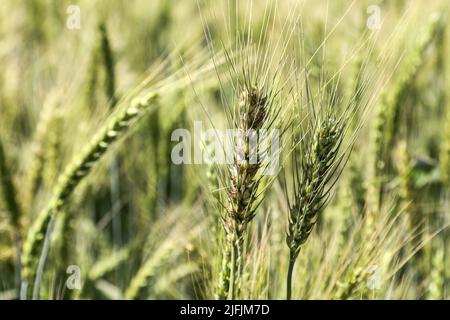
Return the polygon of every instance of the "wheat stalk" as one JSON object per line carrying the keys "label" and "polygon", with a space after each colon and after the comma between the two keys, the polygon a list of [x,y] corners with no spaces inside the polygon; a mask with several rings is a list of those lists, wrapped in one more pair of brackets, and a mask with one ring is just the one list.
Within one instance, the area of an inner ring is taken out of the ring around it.
{"label": "wheat stalk", "polygon": [[445,291],[445,262],[444,245],[441,240],[438,244],[439,246],[434,250],[431,263],[432,267],[430,277],[430,281],[428,289],[428,298],[434,300],[443,299],[445,295],[444,293]]}

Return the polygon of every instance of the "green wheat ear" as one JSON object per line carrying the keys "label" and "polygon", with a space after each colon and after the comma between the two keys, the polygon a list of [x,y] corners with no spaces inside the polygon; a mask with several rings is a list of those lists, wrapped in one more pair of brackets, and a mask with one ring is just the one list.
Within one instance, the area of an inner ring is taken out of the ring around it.
{"label": "green wheat ear", "polygon": [[342,171],[343,163],[350,150],[340,151],[345,137],[347,129],[357,107],[354,100],[350,99],[342,113],[338,116],[339,99],[337,98],[335,88],[329,92],[325,89],[325,96],[320,105],[314,105],[307,78],[306,85],[306,102],[309,111],[307,115],[308,121],[306,127],[301,127],[301,135],[297,142],[294,138],[294,146],[292,154],[293,167],[291,172],[293,192],[289,195],[285,184],[287,202],[289,207],[288,226],[286,241],[289,251],[289,261],[287,277],[287,299],[291,299],[292,293],[292,276],[296,261],[302,247],[309,237],[319,217],[331,196],[331,189],[339,177]]}
{"label": "green wheat ear", "polygon": [[67,200],[81,180],[87,176],[91,169],[106,152],[113,142],[117,141],[127,130],[130,126],[130,123],[138,118],[149,108],[153,105],[158,96],[153,92],[141,98],[136,98],[131,102],[130,106],[123,111],[117,114],[109,123],[100,129],[99,133],[84,150],[78,158],[77,156],[66,169],[54,190],[52,199],[49,204],[37,217],[30,229],[23,247],[22,262],[23,266],[22,273],[23,280],[29,284],[33,282],[35,275],[35,271],[40,251],[48,225],[52,217],[58,214],[65,204]]}
{"label": "green wheat ear", "polygon": [[340,146],[342,142],[345,125],[336,119],[332,117],[321,121],[317,124],[310,142],[301,142],[302,146],[301,150],[302,158],[299,163],[295,161],[294,184],[294,193],[289,212],[289,218],[288,231],[286,240],[290,251],[289,265],[287,283],[287,298],[291,299],[291,286],[293,269],[301,248],[308,238],[315,224],[329,197],[329,192],[328,185],[333,179],[337,168],[335,164],[339,162],[338,154]]}
{"label": "green wheat ear", "polygon": [[[256,210],[261,200],[258,194],[264,165],[259,161],[253,164],[251,158],[258,151],[253,149],[246,137],[243,146],[234,145],[233,154],[233,163],[228,166],[226,178],[226,189],[224,211],[222,219],[226,242],[222,251],[222,269],[216,294],[217,299],[234,299],[239,289],[243,263],[243,245],[248,225],[256,215]],[[252,131],[257,132],[261,129],[270,127],[272,113],[271,110],[273,97],[257,86],[244,84],[241,92],[236,114],[233,120],[235,127],[245,135]],[[242,160],[237,156],[241,155]]]}

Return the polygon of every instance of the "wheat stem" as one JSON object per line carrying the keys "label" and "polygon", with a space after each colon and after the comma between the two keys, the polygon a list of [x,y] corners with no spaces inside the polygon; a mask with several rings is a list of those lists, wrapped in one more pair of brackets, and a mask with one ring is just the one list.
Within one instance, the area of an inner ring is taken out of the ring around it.
{"label": "wheat stem", "polygon": [[237,278],[237,246],[233,243],[231,250],[230,272],[230,276],[229,283],[230,286],[228,294],[228,299],[230,300],[234,300],[235,298],[235,294],[236,288],[235,290]]}
{"label": "wheat stem", "polygon": [[292,253],[291,256],[289,260],[287,276],[287,300],[291,300],[292,294],[292,280],[293,272],[296,260],[296,258],[292,256]]}

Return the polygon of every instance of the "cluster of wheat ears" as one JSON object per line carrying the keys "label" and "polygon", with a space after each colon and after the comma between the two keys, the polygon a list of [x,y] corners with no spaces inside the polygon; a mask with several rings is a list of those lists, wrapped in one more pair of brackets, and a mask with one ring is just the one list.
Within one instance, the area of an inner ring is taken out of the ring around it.
{"label": "cluster of wheat ears", "polygon": [[[1,8],[0,81],[0,298],[45,299],[126,299],[195,298],[206,299],[277,298],[286,299],[419,298],[444,299],[450,297],[450,261],[448,243],[450,169],[449,28],[445,0],[429,6],[382,2],[379,9],[385,14],[381,31],[366,27],[366,3],[289,1],[199,1],[195,4],[139,0],[129,4],[118,1],[93,3],[81,0],[76,3],[84,14],[81,30],[64,30],[65,3],[36,1],[23,5],[9,3]],[[269,146],[268,140],[253,144],[247,139],[234,144],[231,164],[175,165],[171,160],[171,133],[178,128],[191,128],[199,119],[213,128],[236,129],[244,133],[277,129],[281,145],[274,155],[280,164],[272,174],[264,174],[270,163],[253,162],[251,156]],[[150,17],[145,9],[150,1],[153,11]],[[193,21],[189,31],[184,30],[187,19]],[[68,286],[68,280],[78,282],[81,286]]]}

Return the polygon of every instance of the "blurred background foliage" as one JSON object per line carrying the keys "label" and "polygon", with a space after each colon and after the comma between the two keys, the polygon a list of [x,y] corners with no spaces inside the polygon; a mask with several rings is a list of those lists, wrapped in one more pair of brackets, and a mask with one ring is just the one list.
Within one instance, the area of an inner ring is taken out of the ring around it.
{"label": "blurred background foliage", "polygon": [[[0,5],[0,159],[1,164],[0,237],[0,298],[17,298],[19,285],[17,254],[31,224],[50,199],[57,179],[69,162],[92,137],[120,99],[126,96],[145,76],[162,67],[162,75],[168,75],[183,68],[185,61],[194,53],[206,51],[212,56],[228,46],[235,47],[238,33],[245,39],[249,29],[254,35],[271,34],[261,41],[261,50],[276,50],[276,41],[284,42],[291,36],[292,45],[286,46],[292,61],[307,61],[312,87],[321,87],[321,73],[339,74],[338,94],[345,98],[360,89],[367,106],[351,129],[358,132],[347,166],[333,192],[334,196],[302,252],[294,277],[294,299],[448,299],[450,295],[449,203],[450,189],[450,31],[443,1],[378,1],[382,22],[381,30],[369,30],[366,25],[370,1],[273,1],[73,0],[43,0],[19,1],[3,0]],[[206,165],[174,165],[170,158],[172,148],[171,133],[176,128],[192,129],[194,120],[206,120],[208,115],[218,127],[225,122],[223,93],[235,100],[239,94],[224,90],[214,78],[161,97],[156,108],[150,112],[99,163],[75,191],[64,210],[54,222],[39,299],[213,299],[220,269],[222,237],[218,212],[214,171]],[[287,207],[282,184],[277,179],[268,191],[249,232],[248,249],[240,297],[256,299],[284,299],[288,252],[286,242]],[[79,5],[82,28],[70,31],[66,26],[68,5]],[[80,266],[82,290],[67,290],[68,265]],[[280,71],[282,79],[292,79],[288,62]],[[366,283],[376,280],[378,285],[372,287]],[[265,18],[273,22],[265,28]],[[12,212],[21,213],[15,221]],[[361,78],[371,85],[362,86]],[[291,167],[287,156],[284,166]]]}

